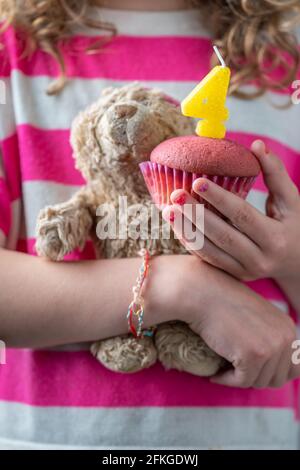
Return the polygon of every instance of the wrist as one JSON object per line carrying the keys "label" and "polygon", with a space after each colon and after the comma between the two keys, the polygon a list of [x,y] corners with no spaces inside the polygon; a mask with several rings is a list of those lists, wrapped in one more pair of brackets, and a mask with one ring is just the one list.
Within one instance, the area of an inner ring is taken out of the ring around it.
{"label": "wrist", "polygon": [[195,311],[200,314],[202,305],[204,304],[205,284],[204,271],[203,267],[204,263],[198,258],[190,255],[167,255],[152,258],[148,278],[145,287],[145,307],[146,317],[145,322],[152,321],[152,325],[168,321],[178,320],[190,322]]}
{"label": "wrist", "polygon": [[172,313],[172,292],[171,294],[172,287],[170,282],[171,278],[171,271],[172,267],[171,264],[173,256],[154,256],[150,261],[148,276],[145,285],[144,293],[145,311],[145,317],[144,326],[148,327],[157,324],[165,322],[174,319]]}
{"label": "wrist", "polygon": [[185,259],[191,257],[186,255],[164,255],[151,258],[149,273],[145,290],[145,312],[149,311],[149,319],[151,318],[155,324],[175,320],[181,320],[183,315],[182,308],[180,308],[183,304],[183,293],[185,282],[184,276],[185,266]]}

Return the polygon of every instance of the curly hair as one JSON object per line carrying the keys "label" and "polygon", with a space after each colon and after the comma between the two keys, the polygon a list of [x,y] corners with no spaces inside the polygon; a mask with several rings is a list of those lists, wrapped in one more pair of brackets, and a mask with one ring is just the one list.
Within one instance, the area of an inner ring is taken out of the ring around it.
{"label": "curly hair", "polygon": [[[216,44],[222,52],[225,61],[234,72],[231,80],[230,89],[231,93],[243,98],[252,98],[262,95],[267,90],[279,90],[288,87],[296,77],[300,62],[300,54],[296,37],[293,31],[300,18],[300,0],[212,0],[205,2],[194,0],[194,4],[202,8],[206,21],[209,26]],[[239,90],[241,86],[249,83],[254,81],[257,86],[255,92],[247,94]],[[272,79],[272,73],[275,69],[280,71],[280,79],[276,80]],[[215,66],[216,57],[212,57],[212,62]]]}
{"label": "curly hair", "polygon": [[[230,93],[243,98],[250,98],[261,95],[267,90],[285,89],[296,77],[300,62],[300,55],[296,38],[292,31],[300,16],[300,0],[211,0],[207,2],[200,0],[190,0],[191,6],[202,10],[204,19],[212,34],[213,39],[220,49],[227,64],[234,71],[230,87]],[[38,47],[55,58],[60,66],[60,76],[47,89],[48,94],[58,93],[66,83],[67,72],[60,48],[62,41],[67,40],[76,25],[92,27],[106,32],[103,41],[116,34],[114,25],[104,22],[96,22],[88,16],[88,7],[96,4],[94,0],[0,0],[0,14],[5,20],[2,30],[10,25],[26,33],[27,44],[25,53],[29,54]],[[241,91],[241,86],[255,81],[256,87],[255,92],[249,95]],[[102,41],[98,41],[87,53],[92,53],[101,48]],[[276,81],[272,79],[271,74],[276,69],[280,70],[280,78]],[[212,56],[212,65],[216,59]]]}

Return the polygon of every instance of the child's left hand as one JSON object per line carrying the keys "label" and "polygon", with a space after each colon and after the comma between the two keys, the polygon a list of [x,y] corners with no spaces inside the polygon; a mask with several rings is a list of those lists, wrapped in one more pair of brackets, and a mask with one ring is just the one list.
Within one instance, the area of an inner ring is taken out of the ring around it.
{"label": "child's left hand", "polygon": [[[269,277],[276,280],[299,276],[300,266],[300,199],[298,189],[290,178],[282,162],[272,154],[267,151],[262,141],[255,141],[252,145],[252,150],[260,163],[265,183],[269,190],[269,194],[266,205],[266,215],[264,215],[247,202],[203,177],[194,181],[193,190],[217,209],[221,213],[228,218],[231,223],[227,222],[211,211],[205,209],[205,237],[204,246],[201,250],[192,252],[204,260],[242,280],[252,280]],[[182,217],[183,204],[199,204],[192,196],[183,190],[176,190],[171,194],[172,205],[167,207],[163,212],[163,217],[176,228],[174,223],[175,217]],[[187,240],[181,239],[182,243],[188,248]],[[197,229],[197,221],[192,220]]]}

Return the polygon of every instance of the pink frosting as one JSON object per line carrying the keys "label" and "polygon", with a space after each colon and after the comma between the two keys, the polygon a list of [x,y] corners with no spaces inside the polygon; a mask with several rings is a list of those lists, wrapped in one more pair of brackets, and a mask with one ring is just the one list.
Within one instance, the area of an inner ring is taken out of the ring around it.
{"label": "pink frosting", "polygon": [[193,173],[201,173],[209,175],[232,176],[256,176],[260,171],[260,167],[258,161],[251,151],[241,145],[227,139],[216,139],[191,135],[168,139],[157,146],[151,153],[151,161],[157,163],[173,168]]}

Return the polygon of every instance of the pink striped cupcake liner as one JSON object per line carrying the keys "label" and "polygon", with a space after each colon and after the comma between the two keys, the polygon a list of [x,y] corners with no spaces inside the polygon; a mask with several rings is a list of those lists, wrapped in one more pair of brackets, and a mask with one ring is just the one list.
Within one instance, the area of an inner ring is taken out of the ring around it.
{"label": "pink striped cupcake liner", "polygon": [[172,192],[177,189],[184,189],[188,192],[207,208],[215,212],[219,212],[200,196],[195,193],[192,188],[193,183],[197,178],[204,177],[212,181],[220,186],[244,199],[246,198],[257,177],[239,177],[215,176],[198,173],[192,173],[168,167],[168,166],[146,161],[139,165],[149,192],[153,201],[160,210],[170,203],[170,197]]}

